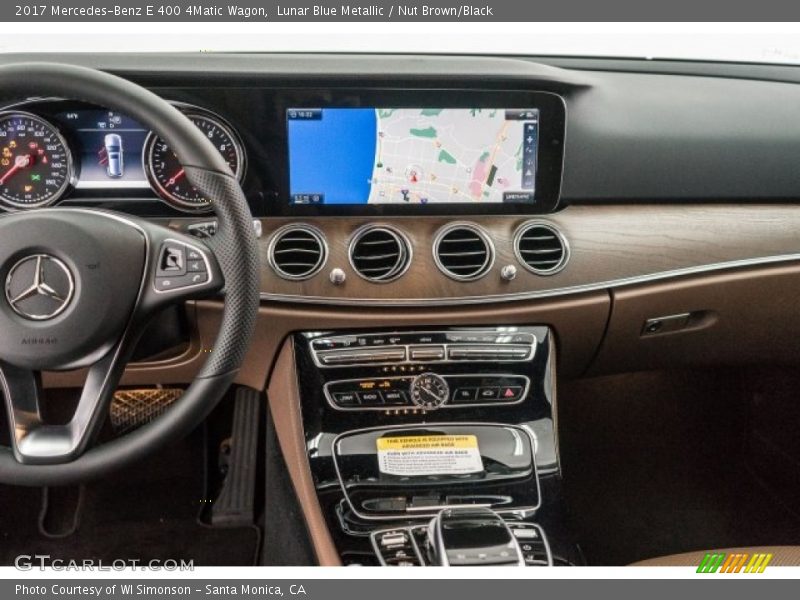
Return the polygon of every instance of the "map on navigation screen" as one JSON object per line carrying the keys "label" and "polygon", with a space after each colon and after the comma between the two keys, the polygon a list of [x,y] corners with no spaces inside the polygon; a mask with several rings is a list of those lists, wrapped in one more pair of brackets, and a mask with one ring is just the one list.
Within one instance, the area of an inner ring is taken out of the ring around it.
{"label": "map on navigation screen", "polygon": [[289,152],[290,200],[293,204],[404,204],[534,202],[539,124],[539,111],[535,109],[499,109],[495,108],[451,109],[421,108],[298,108],[287,110]]}

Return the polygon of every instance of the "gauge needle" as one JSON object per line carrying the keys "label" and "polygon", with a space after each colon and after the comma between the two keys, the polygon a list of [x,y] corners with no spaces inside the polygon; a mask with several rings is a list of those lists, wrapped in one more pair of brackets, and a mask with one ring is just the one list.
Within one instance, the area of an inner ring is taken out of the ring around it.
{"label": "gauge needle", "polygon": [[[185,171],[182,167],[173,177],[169,179],[167,184],[171,186],[175,184],[178,180],[184,176],[185,172]],[[0,183],[2,183],[1,180]]]}
{"label": "gauge needle", "polygon": [[12,176],[19,170],[29,166],[31,164],[32,160],[30,155],[19,155],[15,157],[14,164],[0,179],[0,185],[2,185]]}
{"label": "gauge needle", "polygon": [[438,398],[436,394],[431,389],[427,388],[422,388],[423,390],[428,396],[434,400],[438,400]]}

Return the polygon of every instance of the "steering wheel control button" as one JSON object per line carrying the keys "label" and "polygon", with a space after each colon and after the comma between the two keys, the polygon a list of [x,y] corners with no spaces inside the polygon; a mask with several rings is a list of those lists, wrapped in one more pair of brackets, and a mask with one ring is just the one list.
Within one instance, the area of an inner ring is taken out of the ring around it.
{"label": "steering wheel control button", "polygon": [[191,260],[187,262],[187,270],[189,273],[202,272],[206,272],[205,262],[201,259],[199,260]]}
{"label": "steering wheel control button", "polygon": [[162,293],[185,289],[205,284],[210,281],[210,277],[207,258],[203,252],[197,248],[172,241],[163,242],[159,257],[159,261],[154,284],[155,290]]}
{"label": "steering wheel control button", "polygon": [[[186,230],[189,234],[199,238],[206,238],[213,237],[216,233],[218,225],[217,226],[217,221],[206,221],[208,222],[194,223],[189,225]],[[257,239],[263,237],[263,225],[259,219],[253,219],[253,229]]]}
{"label": "steering wheel control button", "polygon": [[162,246],[157,274],[158,276],[173,277],[182,275],[186,273],[186,249],[184,245],[175,243],[167,243]]}
{"label": "steering wheel control button", "polygon": [[73,274],[64,262],[48,254],[33,254],[21,259],[11,267],[6,279],[5,292],[7,302],[16,313],[26,319],[36,321],[44,321],[54,318],[63,312],[71,303],[75,289]]}
{"label": "steering wheel control button", "polygon": [[157,277],[155,283],[156,290],[161,291],[169,291],[177,288],[177,283],[175,279],[170,277]]}
{"label": "steering wheel control button", "polygon": [[197,223],[189,225],[187,229],[190,234],[200,238],[206,238],[214,236],[216,232],[217,225],[217,221],[211,221],[209,222]]}

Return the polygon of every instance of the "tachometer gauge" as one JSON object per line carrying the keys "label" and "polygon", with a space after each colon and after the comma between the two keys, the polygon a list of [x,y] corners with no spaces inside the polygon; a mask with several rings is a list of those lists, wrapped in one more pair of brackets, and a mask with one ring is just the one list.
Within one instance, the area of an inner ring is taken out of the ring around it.
{"label": "tachometer gauge", "polygon": [[70,151],[64,139],[53,125],[29,112],[0,113],[0,204],[16,209],[35,208],[51,204],[60,198],[72,182],[74,176]]}
{"label": "tachometer gauge", "polygon": [[[144,150],[145,165],[148,178],[155,191],[173,207],[186,211],[203,211],[211,209],[209,201],[187,181],[184,170],[174,153],[165,141],[152,132],[146,140]],[[186,111],[186,115],[205,135],[218,150],[227,162],[232,172],[241,180],[244,172],[245,157],[240,140],[232,128],[217,117],[203,113]]]}

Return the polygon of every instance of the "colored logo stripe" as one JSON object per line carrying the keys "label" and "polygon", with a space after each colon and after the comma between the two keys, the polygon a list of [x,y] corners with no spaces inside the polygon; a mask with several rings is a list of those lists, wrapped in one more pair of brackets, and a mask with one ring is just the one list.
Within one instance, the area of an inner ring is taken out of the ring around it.
{"label": "colored logo stripe", "polygon": [[707,553],[697,570],[698,573],[715,573],[722,563],[726,555],[723,553]]}
{"label": "colored logo stripe", "polygon": [[749,555],[745,553],[737,553],[735,554],[731,554],[723,566],[720,572],[725,573],[738,573],[749,557]]}
{"label": "colored logo stripe", "polygon": [[771,561],[773,554],[755,554],[750,561],[746,567],[744,572],[749,573],[763,573],[767,565]]}
{"label": "colored logo stripe", "polygon": [[706,553],[703,559],[697,569],[696,573],[737,573],[741,572],[748,573],[763,573],[767,566],[773,558],[773,554],[769,553],[758,553],[751,555],[744,553],[734,553],[728,555],[724,553]]}

